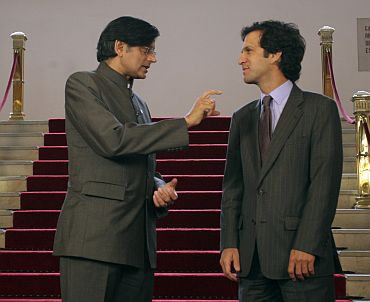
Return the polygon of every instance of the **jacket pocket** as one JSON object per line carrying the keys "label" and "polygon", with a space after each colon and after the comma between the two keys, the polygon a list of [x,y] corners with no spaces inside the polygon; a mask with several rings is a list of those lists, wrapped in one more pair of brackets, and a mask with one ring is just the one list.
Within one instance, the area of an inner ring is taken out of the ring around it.
{"label": "jacket pocket", "polygon": [[88,181],[83,185],[81,193],[88,196],[92,196],[110,199],[119,200],[124,200],[126,188],[124,186],[108,183],[92,181]]}
{"label": "jacket pocket", "polygon": [[298,226],[299,226],[300,218],[298,217],[286,217],[285,220],[285,229],[288,230],[297,230]]}

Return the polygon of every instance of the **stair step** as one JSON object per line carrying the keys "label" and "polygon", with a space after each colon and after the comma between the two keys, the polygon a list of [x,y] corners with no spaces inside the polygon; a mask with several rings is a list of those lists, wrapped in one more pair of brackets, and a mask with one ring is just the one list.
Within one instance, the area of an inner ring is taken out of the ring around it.
{"label": "stair step", "polygon": [[59,272],[59,258],[52,255],[52,251],[27,251],[5,250],[0,250],[0,272],[33,272]]}
{"label": "stair step", "polygon": [[[182,249],[187,250],[192,250],[196,249],[201,250],[219,250],[219,229],[207,228],[157,228],[157,234],[158,250],[178,250]],[[0,233],[0,241],[3,245],[0,246],[0,248],[15,249],[30,249],[51,250],[53,246],[53,242],[55,231],[54,229],[9,229]]]}
{"label": "stair step", "polygon": [[[342,129],[355,129],[355,124],[351,124],[346,121],[345,119],[341,118],[341,125]],[[354,119],[353,115],[352,118]]]}
{"label": "stair step", "polygon": [[0,192],[16,192],[25,191],[26,189],[26,177],[24,176],[0,176]]}
{"label": "stair step", "polygon": [[27,189],[22,191],[66,191],[67,189],[68,176],[49,175],[43,176],[37,175],[33,175],[35,176],[28,176],[27,179]]}
{"label": "stair step", "polygon": [[346,248],[352,250],[370,250],[370,229],[334,229],[333,232],[335,241],[338,248]]}
{"label": "stair step", "polygon": [[[16,210],[13,214],[8,210],[8,216],[2,215],[0,210],[0,227],[5,228],[12,227],[16,229],[51,229],[56,228],[57,221],[61,210]],[[181,210],[171,209],[168,216],[157,221],[157,226],[163,228],[167,227],[178,228],[184,227],[191,228],[215,228],[219,227],[220,219],[220,210],[216,209],[203,210]]]}
{"label": "stair step", "polygon": [[[225,159],[179,159],[165,160],[157,160],[157,171],[163,174],[174,174],[178,173],[184,175],[192,174],[193,175],[212,174],[219,175],[224,173]],[[68,160],[36,160],[33,164],[33,171],[34,175],[68,175]],[[26,175],[32,174],[32,171],[24,169],[24,171],[20,169],[22,166],[18,167],[19,172],[29,172],[29,174],[23,174]],[[18,163],[15,162],[5,166],[10,170],[7,166],[11,167],[16,165]],[[0,163],[0,172],[1,170],[1,161]]]}
{"label": "stair step", "polygon": [[0,210],[7,209],[19,209],[20,207],[20,200],[19,193],[15,192],[0,192]]}
{"label": "stair step", "polygon": [[10,297],[19,296],[23,298],[32,296],[47,297],[58,297],[60,293],[59,277],[59,273],[0,273],[0,291],[1,295]]}
{"label": "stair step", "polygon": [[55,229],[57,224],[58,218],[61,210],[18,210],[13,213],[13,228],[18,229]]}
{"label": "stair step", "polygon": [[[199,228],[203,227],[208,228],[215,228],[219,227],[220,211],[219,209],[170,209],[170,215],[161,219],[157,222],[158,227],[194,227]],[[14,221],[14,228],[55,228],[60,211],[52,209],[52,210],[16,210],[13,215]],[[332,226],[335,228],[370,228],[370,210],[354,209],[337,209],[335,218]],[[2,219],[0,210],[0,227],[12,227],[8,225],[1,224]],[[179,198],[181,200],[175,203],[181,202],[182,195],[179,191]],[[6,221],[10,220],[6,217]]]}
{"label": "stair step", "polygon": [[[220,211],[219,209],[171,209],[170,213],[167,217],[160,219],[157,223],[158,227],[178,227],[215,228],[219,227]],[[18,210],[13,213],[14,223],[14,228],[55,228],[60,211],[58,210]],[[352,209],[337,209],[335,218],[332,226],[335,228],[370,228],[370,210]],[[11,220],[10,222],[10,226],[1,224],[2,221],[2,217],[6,217],[6,221],[10,220],[5,215],[1,216],[1,210],[0,213],[0,227],[11,227]],[[181,201],[181,192],[179,192],[179,198]]]}
{"label": "stair step", "polygon": [[354,157],[355,159],[356,153],[356,144],[354,143],[343,143],[343,156],[346,157]]}
{"label": "stair step", "polygon": [[[193,250],[189,251],[159,251],[157,255],[158,272],[212,272],[221,272],[221,268],[219,264],[220,252],[215,250],[213,251],[204,251]],[[30,272],[34,271],[43,272],[59,272],[59,258],[52,255],[52,251],[26,251],[4,250],[0,250],[0,272]]]}
{"label": "stair step", "polygon": [[5,176],[23,176],[32,175],[33,171],[33,163],[32,161],[22,160],[0,160],[0,175]]}
{"label": "stair step", "polygon": [[337,209],[335,217],[332,225],[333,227],[348,228],[370,228],[370,209]]}
{"label": "stair step", "polygon": [[[223,175],[191,176],[193,175],[162,175],[167,182],[176,177],[178,180],[178,184],[176,188],[180,191],[220,191],[222,188],[222,183]],[[27,191],[65,191],[67,188],[68,176],[48,175],[35,175],[27,177]]]}
{"label": "stair step", "polygon": [[356,163],[356,158],[353,156],[349,157],[344,157],[343,162],[343,173],[356,173],[356,168],[357,170]]}
{"label": "stair step", "polygon": [[343,173],[342,177],[341,186],[340,190],[356,190],[357,186],[357,177],[356,173]]}
{"label": "stair step", "polygon": [[[181,297],[181,299],[221,299],[237,299],[237,283],[231,281],[227,279],[220,273],[155,273],[155,280],[154,297],[158,299],[177,299]],[[0,292],[4,295],[12,296],[17,295],[24,297],[35,295],[39,295],[40,297],[51,296],[57,297],[60,293],[59,280],[59,273],[0,273]],[[341,278],[335,277],[336,287],[343,282]],[[21,287],[22,293],[18,292]]]}
{"label": "stair step", "polygon": [[[169,297],[175,297],[190,298],[194,297],[201,298],[205,298],[218,297],[235,299],[237,295],[237,284],[232,282],[227,279],[220,273],[203,273],[199,274],[173,273],[155,273],[155,285],[154,296],[158,298]],[[44,296],[53,296],[57,297],[60,293],[59,282],[59,273],[0,273],[0,292],[4,295],[12,296],[17,295],[24,297],[35,295]]]}
{"label": "stair step", "polygon": [[[171,206],[171,209],[220,209],[220,204],[222,192],[220,191],[177,191],[179,197],[175,204]],[[21,192],[20,197],[21,208],[24,210],[57,210],[61,209],[66,193],[65,191],[45,192],[41,191],[37,192]]]}
{"label": "stair step", "polygon": [[[178,151],[158,152],[157,155],[157,159],[226,159],[227,144],[190,144],[187,149],[182,150]],[[39,160],[68,160],[68,146],[39,146]],[[348,158],[348,166],[351,170],[348,172],[356,172],[352,170],[356,169],[355,160],[355,156],[356,152],[355,148],[355,144],[343,144],[343,150],[345,158]],[[36,157],[28,158],[24,157],[20,157],[20,159],[29,159],[36,160]],[[352,164],[353,162],[354,168],[352,169]],[[0,149],[0,156],[1,154],[1,147]],[[9,148],[8,146],[3,148]]]}
{"label": "stair step", "polygon": [[44,133],[48,131],[48,121],[1,121],[0,124],[0,133],[16,133],[35,132]]}
{"label": "stair step", "polygon": [[352,129],[342,129],[342,137],[343,143],[348,144],[346,143],[351,143],[351,144],[355,143],[355,129],[353,128],[354,129],[350,128]]}
{"label": "stair step", "polygon": [[370,274],[346,274],[346,287],[347,295],[350,296],[359,297],[363,297],[367,299],[370,299]]}
{"label": "stair step", "polygon": [[[158,242],[158,250],[192,250],[196,249],[201,250],[215,250],[219,249],[219,229],[215,228],[157,228]],[[38,249],[51,250],[55,231],[54,229],[8,229],[7,231],[0,234],[0,240],[2,244],[1,248],[16,249]],[[345,247],[349,249],[366,250],[370,250],[370,242],[369,238],[370,234],[370,230],[350,230],[333,230],[335,240],[338,247]]]}
{"label": "stair step", "polygon": [[[225,166],[225,159],[157,159],[157,170],[163,174],[175,174],[177,173],[185,175],[190,174],[194,175],[211,174],[223,174]],[[68,175],[68,160],[36,160],[34,163],[33,174],[38,175]],[[356,169],[355,160],[351,158],[345,158],[343,168],[345,173],[350,173],[354,174]],[[30,173],[22,175],[29,175],[33,172],[29,168],[23,172],[20,169],[20,173]],[[14,173],[12,169],[9,173]]]}
{"label": "stair step", "polygon": [[[157,155],[157,159],[225,159],[226,157],[227,144],[190,144],[187,149],[182,150],[178,151],[158,152]],[[41,146],[39,149],[39,160],[68,160],[68,146]]]}
{"label": "stair step", "polygon": [[34,160],[38,159],[38,148],[33,146],[34,147],[26,146],[1,146],[0,149],[0,160]]}
{"label": "stair step", "polygon": [[[218,116],[216,117],[210,117],[205,120],[203,120],[201,124],[192,128],[192,130],[213,130],[224,131],[229,130],[230,123],[231,119],[229,116]],[[49,119],[49,128],[50,132],[65,132],[65,119],[59,118],[52,118],[54,119]],[[170,117],[153,117],[152,120],[153,122],[157,122],[161,120],[168,119],[172,118]]]}
{"label": "stair step", "polygon": [[[228,131],[189,131],[189,144],[227,144],[228,140]],[[65,133],[44,133],[44,146],[65,146],[67,145]]]}
{"label": "stair step", "polygon": [[355,198],[357,194],[357,190],[341,190],[339,196],[337,208],[342,209],[348,209],[353,208],[353,207],[355,203]]}
{"label": "stair step", "polygon": [[54,133],[50,132],[44,134],[44,146],[67,146],[66,134],[64,133]]}
{"label": "stair step", "polygon": [[[189,131],[190,144],[227,144],[228,138],[228,131]],[[44,134],[45,138],[45,146],[66,146],[66,140],[65,133],[54,133],[50,132]],[[355,143],[355,129],[343,129],[342,131],[343,143],[347,144],[351,144]]]}
{"label": "stair step", "polygon": [[13,226],[13,218],[12,211],[8,210],[0,210],[0,228],[9,228]]}
{"label": "stair step", "polygon": [[0,133],[0,145],[3,146],[29,146],[31,147],[36,146],[40,146],[44,145],[44,138],[42,133],[35,133],[32,132],[28,133]]}
{"label": "stair step", "polygon": [[339,255],[341,264],[344,271],[350,271],[359,274],[365,274],[370,272],[370,250],[363,251],[355,250],[341,250],[343,251],[339,251]]}

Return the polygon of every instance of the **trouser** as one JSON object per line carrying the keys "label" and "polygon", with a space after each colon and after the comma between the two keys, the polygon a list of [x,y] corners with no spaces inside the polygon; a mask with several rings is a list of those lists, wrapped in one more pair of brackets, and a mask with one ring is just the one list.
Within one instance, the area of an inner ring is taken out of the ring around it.
{"label": "trouser", "polygon": [[299,280],[295,281],[288,279],[278,280],[268,279],[262,274],[258,256],[257,247],[256,249],[253,258],[251,270],[247,277],[239,278],[239,301],[242,302],[330,302],[335,301],[334,286],[334,276],[314,277],[309,277],[302,281]]}
{"label": "trouser", "polygon": [[131,266],[104,262],[74,257],[60,257],[61,284],[62,302],[147,302],[152,301],[154,277],[154,272],[151,268],[145,269],[138,268]]}

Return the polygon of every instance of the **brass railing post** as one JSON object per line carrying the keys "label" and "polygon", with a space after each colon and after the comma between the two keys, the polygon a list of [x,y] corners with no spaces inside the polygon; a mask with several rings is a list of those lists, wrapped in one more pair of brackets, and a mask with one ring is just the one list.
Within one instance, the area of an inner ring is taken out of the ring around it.
{"label": "brass railing post", "polygon": [[18,55],[15,71],[12,82],[13,84],[13,112],[10,113],[9,120],[23,120],[25,115],[23,112],[24,102],[24,60],[25,42],[27,39],[26,35],[22,32],[15,32],[10,35],[13,40],[13,47],[14,57]]}
{"label": "brass railing post", "polygon": [[370,209],[370,157],[368,139],[366,135],[366,132],[370,124],[370,93],[365,91],[358,91],[353,95],[352,100],[354,104],[354,109],[356,128],[356,155],[357,177],[357,191],[358,191],[354,207],[362,209]]}
{"label": "brass railing post", "polygon": [[333,90],[329,69],[326,58],[327,53],[332,53],[333,36],[334,28],[328,26],[324,26],[319,30],[318,34],[320,37],[321,52],[322,68],[322,80],[323,94],[331,98],[333,98]]}

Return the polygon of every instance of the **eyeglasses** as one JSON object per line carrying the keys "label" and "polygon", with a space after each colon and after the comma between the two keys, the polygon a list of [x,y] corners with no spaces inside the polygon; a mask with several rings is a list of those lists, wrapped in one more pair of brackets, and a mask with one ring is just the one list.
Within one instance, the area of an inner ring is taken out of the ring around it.
{"label": "eyeglasses", "polygon": [[140,47],[145,55],[156,55],[157,53],[153,47],[142,46]]}

